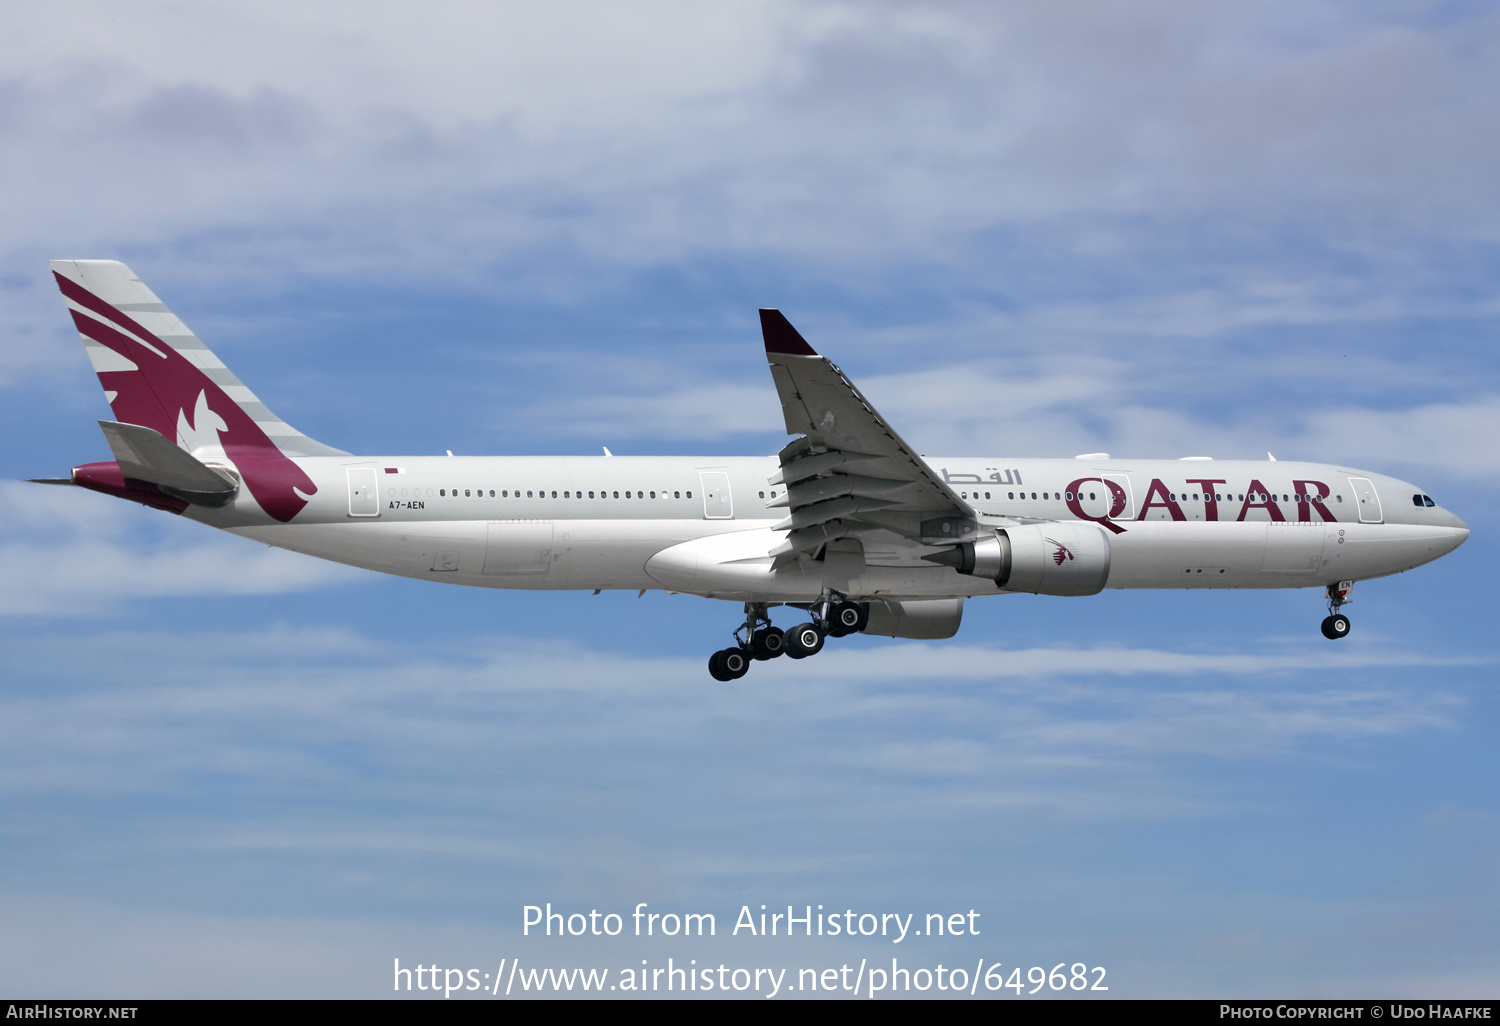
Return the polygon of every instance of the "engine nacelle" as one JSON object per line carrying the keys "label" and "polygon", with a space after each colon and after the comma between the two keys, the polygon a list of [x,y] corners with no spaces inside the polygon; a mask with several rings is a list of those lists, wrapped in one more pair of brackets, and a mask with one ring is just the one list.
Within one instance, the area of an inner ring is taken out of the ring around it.
{"label": "engine nacelle", "polygon": [[861,633],[910,639],[933,640],[950,638],[958,632],[962,616],[963,598],[924,600],[874,600],[869,603],[869,619]]}
{"label": "engine nacelle", "polygon": [[944,552],[923,559],[953,567],[961,573],[993,579],[1005,591],[1067,596],[1097,595],[1107,583],[1112,554],[1108,536],[1092,523],[1054,523],[1005,528],[974,542],[960,544]]}

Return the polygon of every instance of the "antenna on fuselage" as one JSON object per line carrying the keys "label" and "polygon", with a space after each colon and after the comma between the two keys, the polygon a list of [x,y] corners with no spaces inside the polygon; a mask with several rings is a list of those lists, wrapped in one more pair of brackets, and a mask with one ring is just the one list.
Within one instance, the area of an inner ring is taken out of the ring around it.
{"label": "antenna on fuselage", "polygon": [[611,451],[610,451],[608,447],[602,447],[605,457],[612,457],[613,455]]}
{"label": "antenna on fuselage", "polygon": [[1275,462],[1277,460],[1272,453],[1268,451],[1267,454],[1269,461]]}

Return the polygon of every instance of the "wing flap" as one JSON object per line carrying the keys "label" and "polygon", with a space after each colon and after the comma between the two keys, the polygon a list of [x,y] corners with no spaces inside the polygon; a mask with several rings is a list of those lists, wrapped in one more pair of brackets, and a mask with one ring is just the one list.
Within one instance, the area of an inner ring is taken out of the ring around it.
{"label": "wing flap", "polygon": [[835,364],[815,352],[778,310],[760,310],[768,361],[781,404],[788,433],[802,436],[781,450],[781,470],[771,478],[771,484],[788,484],[785,493],[771,504],[787,507],[792,515],[776,527],[792,533],[773,552],[779,564],[839,538],[880,526],[920,543],[925,532],[921,525],[939,521],[977,523],[975,512],[935,475]]}

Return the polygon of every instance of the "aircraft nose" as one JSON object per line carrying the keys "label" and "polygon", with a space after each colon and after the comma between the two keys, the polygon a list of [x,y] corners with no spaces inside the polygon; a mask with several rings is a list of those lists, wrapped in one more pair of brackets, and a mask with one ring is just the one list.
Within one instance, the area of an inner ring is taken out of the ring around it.
{"label": "aircraft nose", "polygon": [[1447,510],[1443,510],[1444,518],[1444,526],[1451,531],[1451,541],[1449,551],[1453,551],[1465,542],[1469,536],[1470,531],[1466,523],[1459,517]]}

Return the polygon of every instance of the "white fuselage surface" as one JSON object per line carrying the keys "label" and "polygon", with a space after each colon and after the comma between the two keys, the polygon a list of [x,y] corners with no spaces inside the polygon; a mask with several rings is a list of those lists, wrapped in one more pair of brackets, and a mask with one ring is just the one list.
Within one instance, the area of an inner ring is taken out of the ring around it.
{"label": "white fuselage surface", "polygon": [[[777,458],[602,457],[487,457],[303,458],[296,461],[317,484],[317,493],[292,524],[274,523],[243,493],[223,509],[189,508],[185,515],[274,546],[386,573],[479,587],[526,589],[661,589],[743,601],[812,601],[828,586],[853,597],[912,598],[996,595],[997,583],[921,560],[939,547],[914,548],[894,532],[863,532],[860,566],[833,568],[808,556],[773,571],[771,555],[785,511],[767,506],[785,490],[768,482],[779,467]],[[1421,490],[1395,479],[1349,468],[1296,462],[962,459],[926,460],[971,505],[981,523],[1060,521],[1094,524],[1108,512],[1109,492],[1096,479],[1112,480],[1127,491],[1129,508],[1110,518],[1108,588],[1292,588],[1379,577],[1411,569],[1454,550],[1469,534],[1462,522],[1440,506],[1413,505]]]}

